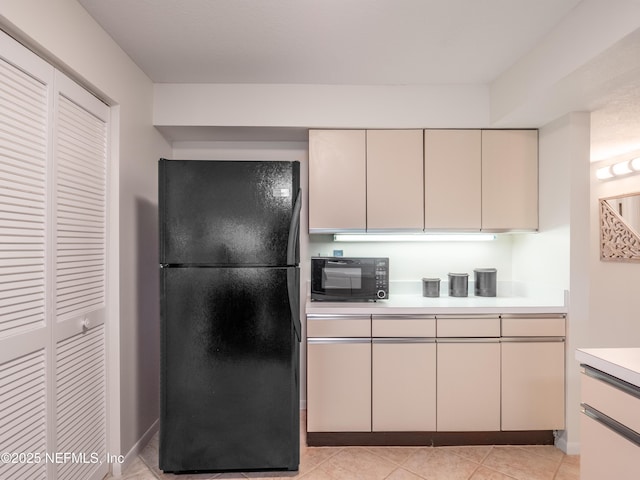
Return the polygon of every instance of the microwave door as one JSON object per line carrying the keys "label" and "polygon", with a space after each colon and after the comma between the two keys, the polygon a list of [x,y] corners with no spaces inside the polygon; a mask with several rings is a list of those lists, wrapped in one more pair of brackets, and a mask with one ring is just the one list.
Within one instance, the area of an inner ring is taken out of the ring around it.
{"label": "microwave door", "polygon": [[322,286],[324,290],[350,290],[348,291],[360,290],[362,285],[361,269],[357,268],[348,268],[325,268],[323,272],[323,277]]}

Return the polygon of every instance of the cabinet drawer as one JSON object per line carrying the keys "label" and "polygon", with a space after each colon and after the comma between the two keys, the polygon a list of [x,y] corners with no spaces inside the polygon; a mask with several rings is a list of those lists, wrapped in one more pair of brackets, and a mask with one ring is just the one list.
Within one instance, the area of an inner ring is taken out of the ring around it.
{"label": "cabinet drawer", "polygon": [[638,459],[640,455],[640,447],[620,436],[612,430],[583,414],[581,420],[580,480],[601,480],[605,479],[626,480],[637,480],[640,476],[640,463]]}
{"label": "cabinet drawer", "polygon": [[436,322],[435,317],[430,317],[418,316],[414,317],[406,315],[401,316],[390,316],[378,317],[374,316],[372,320],[372,337],[436,337]]}
{"label": "cabinet drawer", "polygon": [[[640,433],[640,416],[637,415],[640,410],[640,398],[637,397],[599,379],[592,377],[588,370],[582,374],[581,385],[581,398],[582,402],[596,409],[636,432]],[[640,397],[640,390],[635,387],[638,391]]]}
{"label": "cabinet drawer", "polygon": [[337,316],[310,316],[307,316],[307,337],[370,337],[371,333],[371,319],[369,315]]}
{"label": "cabinet drawer", "polygon": [[500,318],[497,316],[454,316],[450,317],[437,317],[437,337],[500,337]]}
{"label": "cabinet drawer", "polygon": [[537,317],[533,316],[502,316],[502,336],[507,337],[543,337],[547,336],[554,337],[565,337],[565,318],[562,316],[541,316]]}

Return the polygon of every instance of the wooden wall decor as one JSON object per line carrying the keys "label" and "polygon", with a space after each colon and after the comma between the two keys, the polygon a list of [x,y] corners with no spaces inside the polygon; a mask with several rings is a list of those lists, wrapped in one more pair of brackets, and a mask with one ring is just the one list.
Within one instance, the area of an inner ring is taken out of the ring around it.
{"label": "wooden wall decor", "polygon": [[609,204],[606,199],[600,199],[600,259],[603,261],[640,261],[640,237],[637,232],[628,226],[623,219]]}

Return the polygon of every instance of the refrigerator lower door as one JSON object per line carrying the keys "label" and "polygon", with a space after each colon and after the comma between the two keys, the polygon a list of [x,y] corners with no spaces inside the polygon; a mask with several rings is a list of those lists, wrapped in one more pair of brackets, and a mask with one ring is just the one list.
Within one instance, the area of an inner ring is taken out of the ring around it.
{"label": "refrigerator lower door", "polygon": [[299,462],[299,344],[293,321],[290,302],[291,288],[287,281],[295,267],[283,268],[161,268],[161,373],[160,468],[166,472],[214,471],[297,470]]}

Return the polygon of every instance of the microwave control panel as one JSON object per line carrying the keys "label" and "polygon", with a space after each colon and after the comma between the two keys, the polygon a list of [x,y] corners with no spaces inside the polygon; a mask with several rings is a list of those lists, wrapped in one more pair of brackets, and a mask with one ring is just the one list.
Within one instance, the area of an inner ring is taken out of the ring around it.
{"label": "microwave control panel", "polygon": [[378,258],[375,263],[375,271],[376,291],[376,295],[378,299],[384,299],[388,298],[389,294],[388,263],[388,259],[384,258]]}

